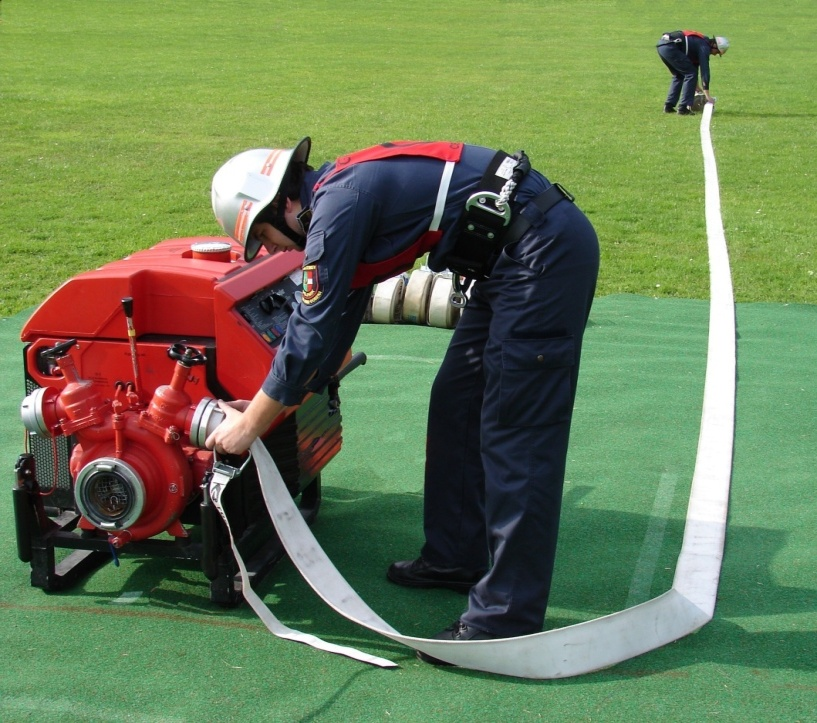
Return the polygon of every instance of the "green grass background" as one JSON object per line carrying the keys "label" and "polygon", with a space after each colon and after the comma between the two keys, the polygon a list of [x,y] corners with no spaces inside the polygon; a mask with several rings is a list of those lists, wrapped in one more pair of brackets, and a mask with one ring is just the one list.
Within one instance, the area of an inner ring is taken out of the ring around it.
{"label": "green grass background", "polygon": [[653,47],[663,30],[686,26],[729,36],[733,46],[724,58],[714,58],[712,91],[719,99],[712,126],[721,181],[724,224],[731,251],[738,301],[817,302],[813,230],[816,69],[813,61],[817,14],[813,0],[671,3],[640,0],[493,1],[436,0],[305,2],[210,0],[5,0],[0,3],[0,247],[0,317],[38,303],[60,280],[169,237],[219,233],[209,206],[211,175],[226,158],[248,147],[291,145],[303,135],[313,136],[315,162],[388,139],[450,139],[527,151],[539,169],[572,190],[599,230],[603,255],[599,295],[619,292],[704,299],[708,295],[699,120],[661,114],[669,77]]}

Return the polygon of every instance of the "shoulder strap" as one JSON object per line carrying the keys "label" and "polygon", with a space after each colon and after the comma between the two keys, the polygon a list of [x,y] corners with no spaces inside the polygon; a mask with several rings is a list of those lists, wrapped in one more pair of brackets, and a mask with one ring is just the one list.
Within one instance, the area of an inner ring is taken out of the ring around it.
{"label": "shoulder strap", "polygon": [[319,180],[313,189],[316,190],[332,176],[345,169],[359,163],[401,156],[415,156],[432,158],[448,162],[457,162],[461,159],[464,143],[439,142],[395,141],[385,143],[339,157],[335,163],[335,167]]}

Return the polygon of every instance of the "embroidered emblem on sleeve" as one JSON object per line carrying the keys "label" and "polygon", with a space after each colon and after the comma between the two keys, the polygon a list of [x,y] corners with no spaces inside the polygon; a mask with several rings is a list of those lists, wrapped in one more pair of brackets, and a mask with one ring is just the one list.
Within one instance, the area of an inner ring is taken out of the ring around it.
{"label": "embroidered emblem on sleeve", "polygon": [[318,268],[316,265],[308,265],[303,268],[302,297],[303,303],[309,305],[315,303],[322,295],[322,289],[320,283]]}

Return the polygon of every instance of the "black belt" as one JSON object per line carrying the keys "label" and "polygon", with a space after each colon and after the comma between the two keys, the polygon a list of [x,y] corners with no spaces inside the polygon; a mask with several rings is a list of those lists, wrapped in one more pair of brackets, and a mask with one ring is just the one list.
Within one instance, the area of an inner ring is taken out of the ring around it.
{"label": "black belt", "polygon": [[[555,183],[530,201],[519,211],[512,215],[510,207],[507,208],[508,218],[506,222],[494,213],[483,212],[483,216],[487,218],[492,217],[498,220],[489,220],[496,225],[492,228],[474,221],[473,214],[468,218],[465,227],[460,231],[452,251],[447,254],[444,260],[448,268],[456,274],[468,279],[487,279],[503,248],[519,239],[535,222],[540,223],[543,217],[555,204],[564,199],[572,202],[575,198],[559,184]],[[529,219],[526,210],[532,203],[540,212],[539,218]]]}
{"label": "black belt", "polygon": [[[573,202],[575,197],[571,194],[558,183],[554,183],[550,187],[530,201],[529,204],[535,205],[544,216],[555,204],[564,199]],[[532,223],[524,213],[524,208],[512,222],[503,240],[505,246],[520,239],[523,234],[531,227]]]}
{"label": "black belt", "polygon": [[479,274],[473,273],[474,263],[467,267],[459,266],[457,258],[452,264],[450,259],[448,266],[454,274],[452,279],[453,289],[451,300],[452,305],[463,308],[467,302],[465,294],[474,279],[486,279],[490,277],[490,273],[501,249],[513,242],[518,241],[534,223],[527,216],[524,209],[533,204],[543,215],[536,221],[540,223],[544,220],[544,216],[554,205],[563,200],[574,201],[574,197],[558,183],[554,183],[550,187],[530,201],[516,214],[502,238],[502,242],[497,252],[481,259],[484,265],[480,267],[483,273]]}
{"label": "black belt", "polygon": [[446,255],[445,263],[452,272],[470,279],[483,279],[488,277],[491,268],[505,243],[504,238],[512,222],[512,205],[518,186],[530,170],[530,163],[523,150],[512,156],[499,150],[487,168],[476,191],[468,198],[452,248]]}

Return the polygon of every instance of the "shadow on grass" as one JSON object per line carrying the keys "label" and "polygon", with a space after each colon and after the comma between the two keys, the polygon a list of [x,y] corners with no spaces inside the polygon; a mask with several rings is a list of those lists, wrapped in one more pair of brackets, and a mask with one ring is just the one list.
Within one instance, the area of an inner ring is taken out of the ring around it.
{"label": "shadow on grass", "polygon": [[[728,529],[726,561],[722,573],[715,619],[694,635],[595,675],[605,679],[667,673],[682,675],[683,667],[708,661],[758,668],[816,670],[817,632],[809,630],[768,631],[780,626],[772,620],[758,622],[757,618],[814,611],[813,590],[778,586],[771,575],[771,563],[786,541],[786,534],[776,530],[733,526]],[[466,597],[449,591],[405,589],[386,582],[385,571],[392,561],[416,556],[421,544],[422,497],[416,494],[364,493],[333,487],[326,489],[324,506],[312,530],[337,568],[375,612],[407,636],[430,637],[458,617],[468,603]],[[643,515],[577,506],[584,493],[579,487],[566,496],[556,574],[546,629],[562,627],[620,610],[624,605],[649,518]],[[195,564],[158,558],[124,558],[121,568],[105,567],[69,592],[75,602],[87,599],[99,614],[163,617],[178,622],[244,627],[261,625],[248,605],[224,609],[209,600],[209,583]],[[355,625],[327,607],[302,579],[288,559],[280,562],[257,589],[274,615],[285,624],[332,641],[372,649],[396,660],[413,659],[413,651]],[[649,595],[656,596],[670,588],[685,521],[670,519],[667,523]],[[117,604],[124,591],[141,591],[141,596],[131,604]],[[733,620],[750,616],[762,631],[752,632]],[[456,670],[458,675],[485,676],[475,671]]]}

